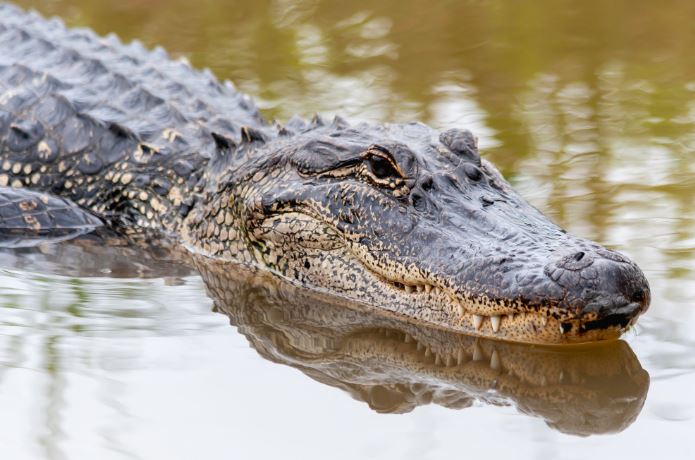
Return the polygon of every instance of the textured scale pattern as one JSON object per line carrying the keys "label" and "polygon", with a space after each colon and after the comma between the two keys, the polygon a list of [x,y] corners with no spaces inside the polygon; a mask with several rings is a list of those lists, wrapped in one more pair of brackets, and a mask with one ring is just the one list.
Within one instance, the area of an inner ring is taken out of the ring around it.
{"label": "textured scale pattern", "polygon": [[172,210],[171,204],[183,214],[191,207],[190,195],[200,178],[198,172],[219,149],[214,135],[227,139],[240,139],[242,126],[260,126],[264,123],[250,98],[235,91],[229,82],[221,84],[207,71],[194,71],[186,61],[172,61],[161,48],[149,52],[136,40],[126,47],[113,35],[103,38],[86,29],[68,29],[57,19],[46,20],[34,13],[25,13],[10,5],[0,4],[0,110],[0,186],[29,187],[67,196],[77,203],[103,215],[149,227],[163,225],[169,229],[177,216],[165,213]]}
{"label": "textured scale pattern", "polygon": [[0,66],[18,68],[4,70],[21,78],[23,72],[31,70],[33,79],[43,80],[47,75],[49,80],[34,89],[26,88],[26,96],[62,95],[80,114],[88,116],[101,123],[117,123],[139,136],[140,140],[158,147],[167,147],[168,136],[161,136],[166,128],[179,130],[189,149],[210,154],[215,147],[209,130],[216,130],[227,135],[238,135],[241,125],[258,125],[263,123],[257,109],[249,97],[236,91],[230,82],[220,84],[210,72],[193,70],[185,60],[173,61],[161,47],[149,52],[137,40],[125,46],[113,35],[101,38],[89,29],[67,29],[59,19],[46,20],[36,13],[25,13],[10,5],[0,4],[0,46],[4,50],[0,57]]}

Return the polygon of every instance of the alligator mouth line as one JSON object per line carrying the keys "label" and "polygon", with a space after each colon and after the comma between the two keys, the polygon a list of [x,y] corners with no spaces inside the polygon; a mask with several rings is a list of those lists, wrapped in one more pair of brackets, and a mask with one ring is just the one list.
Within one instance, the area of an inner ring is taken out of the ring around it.
{"label": "alligator mouth line", "polygon": [[[498,333],[503,323],[512,322],[516,320],[517,316],[526,315],[538,317],[540,325],[545,328],[551,318],[540,313],[534,312],[513,313],[492,315],[487,315],[472,313],[467,310],[462,299],[460,300],[448,293],[445,289],[435,285],[427,283],[407,284],[400,281],[393,281],[374,271],[369,270],[382,281],[401,293],[414,296],[414,298],[421,298],[429,295],[429,300],[448,299],[449,304],[459,316],[462,323],[468,320],[473,328],[477,331],[481,331],[488,328],[494,333]],[[567,325],[563,333],[568,332]]]}
{"label": "alligator mouth line", "polygon": [[[616,339],[636,323],[637,317],[631,318],[620,315],[610,315],[602,319],[584,318],[559,318],[554,315],[547,315],[539,311],[514,312],[489,315],[470,312],[465,306],[466,301],[453,296],[447,289],[428,283],[408,283],[392,280],[368,267],[369,271],[382,282],[401,295],[406,295],[432,302],[443,301],[449,306],[449,311],[457,316],[454,324],[458,330],[475,334],[504,340],[521,329],[527,329],[535,335],[543,334],[555,336],[557,343],[566,342],[582,342],[600,339]],[[516,306],[522,306],[521,302],[515,300]]]}

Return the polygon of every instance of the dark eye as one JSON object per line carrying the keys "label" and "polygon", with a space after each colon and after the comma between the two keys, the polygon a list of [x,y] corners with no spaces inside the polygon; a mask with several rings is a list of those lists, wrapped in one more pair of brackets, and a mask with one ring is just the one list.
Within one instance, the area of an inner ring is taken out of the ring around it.
{"label": "dark eye", "polygon": [[400,177],[399,173],[394,167],[391,162],[384,158],[380,156],[375,155],[371,155],[367,160],[369,168],[372,173],[376,178],[381,179],[385,179],[391,177]]}

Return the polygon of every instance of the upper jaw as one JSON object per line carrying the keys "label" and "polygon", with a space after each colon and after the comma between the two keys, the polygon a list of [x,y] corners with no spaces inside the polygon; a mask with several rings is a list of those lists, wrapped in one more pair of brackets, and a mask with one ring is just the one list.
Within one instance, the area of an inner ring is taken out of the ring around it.
{"label": "upper jaw", "polygon": [[[408,315],[439,324],[448,329],[504,340],[548,344],[585,342],[617,338],[634,323],[649,305],[649,285],[638,267],[622,255],[595,245],[584,247],[583,264],[568,264],[565,260],[577,258],[577,250],[561,249],[548,252],[545,259],[527,263],[506,272],[499,266],[497,257],[479,258],[471,257],[468,261],[469,268],[454,275],[423,268],[415,263],[408,268],[402,267],[400,273],[408,273],[408,277],[398,277],[371,264],[366,265],[409,307],[398,308]],[[557,270],[571,272],[570,276]]]}

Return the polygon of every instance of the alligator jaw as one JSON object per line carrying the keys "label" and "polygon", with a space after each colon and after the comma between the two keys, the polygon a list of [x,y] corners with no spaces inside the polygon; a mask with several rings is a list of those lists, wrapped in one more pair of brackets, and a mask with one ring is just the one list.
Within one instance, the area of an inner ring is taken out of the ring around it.
{"label": "alligator jaw", "polygon": [[[638,315],[615,315],[597,319],[595,315],[573,316],[566,310],[539,305],[528,305],[519,300],[511,301],[500,300],[496,302],[485,296],[464,295],[439,285],[434,281],[425,281],[416,283],[390,280],[381,274],[372,271],[374,282],[384,284],[384,290],[389,291],[395,296],[402,297],[404,302],[411,305],[420,305],[420,308],[408,308],[406,314],[414,319],[436,324],[441,327],[470,335],[508,341],[550,345],[561,344],[593,342],[617,339],[637,322]],[[646,307],[635,302],[625,306],[629,312],[641,311]],[[498,310],[498,314],[482,314],[480,310]]]}
{"label": "alligator jaw", "polygon": [[[645,304],[633,303],[622,307],[628,313],[610,315],[599,318],[596,312],[577,314],[578,309],[562,308],[561,299],[540,298],[535,304],[511,297],[494,299],[484,294],[478,295],[446,279],[431,274],[415,266],[401,267],[395,262],[389,265],[391,271],[385,270],[370,257],[372,253],[354,238],[346,240],[334,223],[323,220],[318,212],[307,207],[265,217],[263,228],[288,228],[287,221],[302,222],[303,228],[323,228],[324,235],[331,235],[332,241],[330,251],[338,254],[329,265],[333,270],[332,285],[326,286],[325,270],[307,278],[296,279],[275,268],[276,272],[301,285],[331,294],[373,305],[420,322],[471,335],[507,341],[552,345],[591,342],[617,339],[636,322],[638,316],[646,307],[649,299],[643,299]],[[270,260],[276,261],[280,254],[270,249],[276,241],[262,240],[271,234],[264,231],[254,233],[260,239],[267,252],[255,251],[252,262],[267,268]],[[304,248],[301,256],[307,267],[326,267],[325,251],[313,251]],[[336,281],[348,279],[353,276],[361,281],[351,285],[343,285]],[[406,275],[392,280],[395,273]],[[614,307],[610,310],[620,312],[622,308]],[[555,283],[548,277],[545,282]]]}

